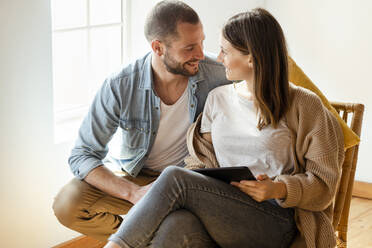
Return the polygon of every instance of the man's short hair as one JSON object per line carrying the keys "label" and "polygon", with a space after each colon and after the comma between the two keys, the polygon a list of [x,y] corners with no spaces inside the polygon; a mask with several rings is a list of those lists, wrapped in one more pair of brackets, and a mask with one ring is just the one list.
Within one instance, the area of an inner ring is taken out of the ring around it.
{"label": "man's short hair", "polygon": [[198,24],[200,21],[199,17],[195,11],[191,7],[184,3],[180,1],[168,0],[163,1],[155,5],[148,15],[146,19],[144,31],[145,33],[146,39],[150,42],[155,39],[166,42],[169,41],[169,38],[177,38],[177,24],[184,22],[194,24]]}

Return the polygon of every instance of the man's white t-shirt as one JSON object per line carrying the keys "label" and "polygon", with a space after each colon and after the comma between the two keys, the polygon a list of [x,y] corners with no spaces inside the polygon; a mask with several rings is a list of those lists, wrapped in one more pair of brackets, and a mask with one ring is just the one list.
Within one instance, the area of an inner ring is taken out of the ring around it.
{"label": "man's white t-shirt", "polygon": [[145,167],[157,171],[161,171],[170,165],[182,165],[184,159],[188,154],[186,142],[186,134],[190,124],[189,118],[188,99],[189,97],[187,87],[182,96],[172,105],[167,105],[161,101],[160,109],[161,111],[158,132],[148,158],[145,163]]}
{"label": "man's white t-shirt", "polygon": [[266,174],[270,177],[276,176],[280,174],[288,174],[293,168],[294,164],[291,141],[291,136],[290,131],[286,125],[285,121],[281,120],[275,129],[270,126],[265,127],[260,131],[257,127],[258,122],[254,102],[238,94],[237,89],[241,87],[246,82],[240,82],[236,87],[232,84],[219,87],[211,91],[207,98],[202,119],[200,132],[203,133],[211,132],[212,140],[218,162],[221,167],[236,166],[245,166],[249,167],[254,175],[262,174]]}

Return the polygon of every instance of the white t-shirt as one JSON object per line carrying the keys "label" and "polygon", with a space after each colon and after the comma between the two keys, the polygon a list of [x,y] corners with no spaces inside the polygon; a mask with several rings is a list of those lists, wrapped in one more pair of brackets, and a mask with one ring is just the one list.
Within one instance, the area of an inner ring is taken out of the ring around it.
{"label": "white t-shirt", "polygon": [[260,131],[257,127],[258,120],[253,102],[238,94],[236,88],[240,88],[246,82],[241,82],[236,87],[232,84],[219,87],[210,92],[207,98],[202,119],[200,132],[203,133],[211,132],[212,140],[216,155],[217,160],[221,167],[236,166],[245,166],[249,167],[254,175],[262,174],[266,174],[270,177],[276,176],[282,174],[288,174],[293,169],[294,163],[291,142],[291,136],[290,131],[282,119],[275,129],[270,126],[265,127]]}
{"label": "white t-shirt", "polygon": [[160,109],[161,111],[158,132],[148,158],[145,163],[145,168],[149,168],[157,171],[161,171],[170,165],[181,165],[184,159],[188,154],[186,142],[186,134],[190,125],[188,103],[188,90],[186,88],[182,96],[172,105],[167,105],[161,101]]}

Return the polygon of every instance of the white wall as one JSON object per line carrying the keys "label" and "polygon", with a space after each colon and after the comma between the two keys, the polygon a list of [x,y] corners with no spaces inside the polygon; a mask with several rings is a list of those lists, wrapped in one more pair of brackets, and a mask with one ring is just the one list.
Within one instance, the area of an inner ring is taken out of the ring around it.
{"label": "white wall", "polygon": [[325,94],[330,100],[352,102],[359,102],[365,104],[365,111],[359,155],[356,173],[356,180],[372,182],[372,167],[370,163],[369,150],[372,146],[372,134],[369,129],[372,124],[372,115],[369,110],[372,105],[370,72],[371,70],[372,50],[371,46],[372,42],[372,17],[370,13],[372,6],[372,1],[366,0],[314,0],[310,1],[280,0],[266,0],[266,6],[279,21],[286,35],[291,55],[304,71]]}
{"label": "white wall", "polygon": [[64,228],[57,222],[51,209],[52,199],[58,190],[71,176],[67,163],[70,144],[54,145],[53,136],[53,123],[51,53],[50,0],[0,0],[0,138],[0,156],[1,160],[0,169],[0,233],[1,247],[14,248],[27,247],[34,248],[49,247],[71,238],[74,233]]}
{"label": "white wall", "polygon": [[[219,51],[218,41],[219,41],[220,30],[227,18],[234,14],[260,6],[262,7],[264,2],[263,0],[252,0],[248,1],[244,0],[232,0],[228,4],[226,0],[215,0],[211,1],[201,0],[185,0],[183,1],[196,10],[203,24],[206,37],[204,44],[205,50],[216,53]],[[132,58],[135,58],[145,53],[151,49],[143,33],[143,27],[146,15],[151,8],[151,4],[154,4],[160,0],[136,0],[131,2],[132,18],[131,33],[132,35],[130,43]]]}
{"label": "white wall", "polygon": [[219,38],[221,29],[223,25],[227,20],[231,16],[240,12],[246,11],[256,7],[263,7],[264,1],[262,0],[234,0],[230,1],[222,0],[215,0],[211,1],[201,0],[185,0],[184,2],[188,4],[196,10],[199,15],[204,27],[204,31],[206,36],[205,44],[205,50],[216,53],[220,52],[219,51]]}

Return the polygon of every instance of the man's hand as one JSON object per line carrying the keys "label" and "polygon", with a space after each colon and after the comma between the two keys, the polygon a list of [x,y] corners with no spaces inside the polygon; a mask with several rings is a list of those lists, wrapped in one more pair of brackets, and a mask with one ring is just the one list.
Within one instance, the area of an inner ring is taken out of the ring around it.
{"label": "man's hand", "polygon": [[136,204],[147,192],[150,189],[154,182],[153,182],[149,184],[144,186],[138,186],[135,191],[131,192],[130,200],[129,198],[128,201],[132,202],[130,203]]}
{"label": "man's hand", "polygon": [[152,183],[148,185],[142,187],[124,178],[113,175],[115,174],[103,165],[92,170],[87,176],[84,180],[91,185],[99,189],[108,194],[118,198],[126,200],[134,204],[137,203],[148,190],[151,187]]}
{"label": "man's hand", "polygon": [[286,185],[282,182],[274,182],[265,174],[261,174],[256,177],[257,181],[251,181],[243,180],[239,182],[231,182],[231,186],[232,185],[239,188],[243,192],[250,196],[258,202],[261,202],[270,199],[275,199],[286,198],[287,192]]}

